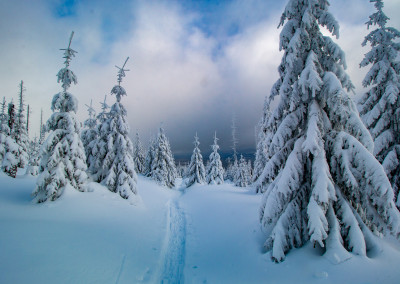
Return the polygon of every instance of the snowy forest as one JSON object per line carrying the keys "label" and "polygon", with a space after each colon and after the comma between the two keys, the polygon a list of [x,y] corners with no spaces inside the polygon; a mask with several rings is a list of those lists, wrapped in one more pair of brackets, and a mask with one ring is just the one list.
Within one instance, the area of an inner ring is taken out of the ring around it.
{"label": "snowy forest", "polygon": [[[73,93],[79,88],[78,77],[73,71],[78,53],[74,48],[74,31],[60,45],[60,70],[55,72],[60,91],[43,103],[43,108],[51,108],[52,114],[46,119],[41,111],[39,134],[30,130],[32,108],[25,102],[29,92],[23,79],[19,83],[16,97],[9,101],[2,100],[0,118],[0,209],[0,224],[3,228],[0,263],[0,283],[322,283],[397,283],[400,276],[397,267],[400,258],[400,31],[392,26],[385,12],[384,0],[365,1],[375,12],[365,16],[367,35],[359,45],[369,49],[357,67],[367,72],[361,84],[367,92],[355,97],[355,87],[347,71],[346,55],[338,43],[340,24],[330,9],[329,0],[288,0],[278,22],[281,62],[277,68],[278,78],[270,91],[266,90],[263,108],[256,129],[254,154],[251,158],[238,150],[239,136],[235,116],[226,127],[231,133],[229,157],[222,157],[218,132],[209,125],[209,138],[193,133],[193,151],[188,161],[176,160],[163,122],[149,141],[142,141],[140,132],[132,131],[128,121],[130,106],[123,100],[132,95],[124,87],[135,64],[135,54],[121,54],[121,65],[115,65],[116,82],[103,92],[104,100],[96,103],[88,93],[85,102],[79,101]],[[208,154],[203,156],[200,146],[206,138],[212,140]],[[86,112],[86,121],[78,120],[78,112]]]}

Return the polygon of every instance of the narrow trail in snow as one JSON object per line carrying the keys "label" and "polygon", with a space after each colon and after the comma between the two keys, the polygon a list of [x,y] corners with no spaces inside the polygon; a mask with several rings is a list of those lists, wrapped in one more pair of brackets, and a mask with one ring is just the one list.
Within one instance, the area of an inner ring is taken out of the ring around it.
{"label": "narrow trail in snow", "polygon": [[126,254],[124,254],[122,259],[119,271],[117,277],[115,284],[118,284],[123,270],[126,258]]}
{"label": "narrow trail in snow", "polygon": [[180,208],[178,200],[181,195],[178,197],[173,199],[168,202],[167,229],[164,243],[163,254],[163,258],[161,266],[160,278],[158,283],[183,283],[184,281],[185,252],[186,240],[186,219],[183,210]]}

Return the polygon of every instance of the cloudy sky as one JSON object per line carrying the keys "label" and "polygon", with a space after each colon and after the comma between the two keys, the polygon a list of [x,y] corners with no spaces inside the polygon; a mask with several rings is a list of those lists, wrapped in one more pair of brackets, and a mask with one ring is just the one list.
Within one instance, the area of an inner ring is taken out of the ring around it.
{"label": "cloudy sky", "polygon": [[[200,139],[202,152],[209,152],[214,130],[219,137],[222,150],[229,151],[231,143],[230,131],[232,116],[236,117],[239,151],[247,151],[255,148],[255,126],[261,117],[263,102],[278,76],[277,69],[283,54],[279,51],[279,18],[287,1],[269,0],[248,0],[138,1],[129,0],[111,1],[37,0],[33,1],[13,0],[0,0],[0,94],[8,100],[17,99],[19,81],[23,79],[26,87],[26,102],[31,106],[31,137],[38,133],[41,107],[46,120],[51,114],[50,105],[53,95],[61,90],[56,81],[56,74],[63,65],[61,48],[66,48],[71,31],[76,32],[71,47],[79,52],[69,66],[78,77],[78,84],[69,89],[78,99],[80,104],[78,114],[81,121],[87,118],[86,104],[92,100],[96,109],[100,111],[100,103],[116,83],[117,65],[121,66],[126,58],[130,57],[126,67],[130,69],[122,84],[129,95],[121,100],[128,110],[128,118],[132,134],[138,131],[145,145],[162,123],[170,140],[173,152],[177,154],[192,152],[193,135],[197,132]],[[356,94],[363,92],[361,82],[366,71],[358,69],[359,63],[369,47],[362,48],[361,43],[367,32],[365,24],[374,7],[366,0],[331,0],[331,11],[340,23],[341,28],[338,42],[346,54],[349,73],[356,87]],[[400,0],[386,0],[384,12],[392,19],[388,24],[400,30]],[[107,101],[111,105],[116,99],[108,94]]]}

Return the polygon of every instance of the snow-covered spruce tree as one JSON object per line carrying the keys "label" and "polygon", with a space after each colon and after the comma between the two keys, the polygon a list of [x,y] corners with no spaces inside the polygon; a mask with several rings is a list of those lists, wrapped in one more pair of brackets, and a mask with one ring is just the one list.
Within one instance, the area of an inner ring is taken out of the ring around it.
{"label": "snow-covered spruce tree", "polygon": [[41,148],[40,155],[40,172],[33,195],[38,203],[56,200],[61,196],[65,188],[69,185],[79,191],[85,191],[87,179],[86,169],[87,169],[85,153],[80,136],[80,123],[75,116],[78,106],[78,101],[71,93],[67,92],[72,83],[77,84],[77,77],[69,68],[70,61],[75,55],[76,51],[70,48],[73,35],[72,31],[69,43],[68,48],[64,49],[65,67],[60,70],[57,75],[58,81],[62,83],[63,90],[53,97],[51,108],[53,113],[45,125],[45,131],[51,131]]}
{"label": "snow-covered spruce tree", "polygon": [[168,139],[167,138],[162,127],[160,127],[157,137],[155,141],[153,153],[154,154],[151,165],[151,170],[150,174],[151,178],[157,182],[158,184],[172,188],[175,186],[175,180],[177,177],[176,167]]}
{"label": "snow-covered spruce tree", "polygon": [[249,165],[243,155],[241,155],[238,165],[236,173],[235,171],[234,182],[235,186],[242,187],[247,187],[251,182],[251,177],[250,173],[251,171],[251,167],[249,170]]}
{"label": "snow-covered spruce tree", "polygon": [[23,94],[25,90],[24,85],[22,80],[19,86],[19,105],[17,115],[16,114],[15,126],[13,127],[12,136],[19,147],[18,156],[18,168],[24,168],[27,164],[29,159],[28,157],[29,139],[27,131],[27,126],[24,113],[25,109],[24,98],[24,94]]}
{"label": "snow-covered spruce tree", "polygon": [[27,114],[26,125],[26,129],[27,135],[29,138],[29,124],[30,112],[31,114],[29,103],[27,106]]}
{"label": "snow-covered spruce tree", "polygon": [[145,159],[144,166],[144,175],[149,177],[150,175],[151,177],[152,167],[152,163],[154,158],[156,145],[156,138],[152,137],[151,137],[149,141],[149,144]]}
{"label": "snow-covered spruce tree", "polygon": [[258,131],[259,129],[257,140],[257,144],[254,165],[254,169],[252,179],[254,183],[262,173],[264,169],[268,159],[268,153],[269,145],[271,141],[273,134],[267,126],[267,124],[271,115],[269,99],[266,97],[264,105],[263,114],[258,126]]}
{"label": "snow-covered spruce tree", "polygon": [[177,177],[182,178],[184,178],[186,174],[188,168],[188,164],[187,163],[183,163],[179,162],[176,168],[177,168]]}
{"label": "snow-covered spruce tree", "polygon": [[107,187],[112,192],[118,193],[123,198],[135,203],[135,197],[137,194],[136,184],[137,180],[133,158],[133,144],[129,137],[129,126],[126,119],[127,112],[121,101],[122,96],[126,96],[126,91],[121,85],[122,80],[125,76],[125,72],[130,70],[124,69],[129,58],[128,56],[122,68],[116,67],[119,69],[118,74],[118,84],[112,88],[111,93],[115,95],[117,102],[113,104],[107,118],[101,125],[99,133],[99,139],[105,147],[105,156],[101,168],[101,183]]}
{"label": "snow-covered spruce tree", "polygon": [[1,104],[0,123],[0,166],[2,162],[5,154],[5,142],[9,132],[8,122],[7,118],[7,114],[5,113],[6,107],[6,102],[5,98],[3,98],[3,102]]}
{"label": "snow-covered spruce tree", "polygon": [[11,177],[15,178],[17,173],[18,166],[19,160],[20,147],[15,141],[12,135],[15,125],[15,106],[12,100],[8,105],[8,109],[7,122],[3,124],[2,128],[4,133],[5,137],[3,137],[4,141],[4,154],[1,167],[5,173]]}
{"label": "snow-covered spruce tree", "polygon": [[226,166],[225,169],[226,169],[224,173],[224,178],[225,182],[227,180],[232,180],[231,173],[230,171],[232,166],[232,159],[233,158],[230,157],[226,158],[225,162]]}
{"label": "snow-covered spruce tree", "polygon": [[341,261],[350,257],[349,252],[360,255],[365,255],[372,245],[371,231],[384,234],[388,232],[397,233],[399,224],[399,213],[393,201],[393,191],[383,168],[372,154],[373,142],[369,133],[359,117],[356,107],[344,89],[353,89],[352,84],[345,72],[345,57],[343,52],[331,38],[322,34],[319,26],[325,26],[334,36],[338,36],[338,23],[328,11],[329,3],[325,0],[289,0],[279,24],[283,26],[280,38],[280,48],[285,51],[279,69],[280,77],[273,87],[270,99],[279,94],[280,98],[279,104],[271,116],[267,124],[268,129],[276,129],[268,150],[268,161],[257,183],[264,193],[260,214],[260,221],[268,236],[265,245],[266,249],[272,250],[272,258],[276,261],[282,261],[289,250],[294,247],[300,247],[309,241],[315,245],[325,248],[327,257],[335,261]]}
{"label": "snow-covered spruce tree", "polygon": [[40,126],[39,141],[38,140],[39,145],[43,145],[43,144],[45,140],[45,127],[43,123],[43,110],[41,109]]}
{"label": "snow-covered spruce tree", "polygon": [[204,184],[206,180],[205,174],[205,170],[204,166],[203,159],[199,146],[200,143],[196,132],[194,144],[194,149],[191,158],[186,177],[186,187],[190,187],[191,186],[195,183]]}
{"label": "snow-covered spruce tree", "polygon": [[43,144],[45,140],[45,128],[43,124],[43,110],[41,110],[40,126],[40,130],[39,139],[35,136],[34,140],[30,141],[28,154],[29,158],[28,166],[26,172],[26,174],[34,176],[37,176],[40,172],[39,173],[40,159],[40,149]]}
{"label": "snow-covered spruce tree", "polygon": [[252,177],[253,175],[253,169],[251,160],[248,160],[247,163],[246,168],[246,172],[247,178],[249,182],[249,184],[251,184],[253,179]]}
{"label": "snow-covered spruce tree", "polygon": [[27,175],[37,176],[39,173],[39,168],[40,158],[39,160],[40,145],[38,140],[36,136],[35,136],[34,140],[30,141],[30,142],[28,150],[28,157],[29,159],[26,172]]}
{"label": "snow-covered spruce tree", "polygon": [[90,105],[90,106],[86,105],[88,109],[89,117],[89,118],[84,121],[84,128],[81,133],[81,139],[85,150],[86,160],[87,165],[90,170],[91,163],[93,159],[92,155],[92,150],[94,146],[94,142],[96,141],[97,137],[97,131],[96,129],[97,125],[96,114],[94,109],[92,106],[92,102],[91,100]]}
{"label": "snow-covered spruce tree", "polygon": [[4,149],[5,154],[4,155],[2,162],[2,168],[5,173],[11,177],[15,178],[17,174],[19,159],[19,154],[20,148],[19,146],[12,137],[11,135],[8,135],[5,140]]}
{"label": "snow-covered spruce tree", "polygon": [[10,133],[12,133],[14,130],[16,117],[15,110],[15,103],[14,105],[13,100],[11,100],[11,101],[8,105],[8,117],[7,115],[8,120],[8,124]]}
{"label": "snow-covered spruce tree", "polygon": [[228,164],[225,175],[225,180],[230,180],[233,182],[234,182],[236,173],[237,173],[239,165],[239,162],[237,158],[235,160],[234,156],[232,160],[231,158],[231,162],[232,163]]}
{"label": "snow-covered spruce tree", "polygon": [[135,171],[138,173],[144,174],[145,170],[145,157],[143,148],[142,144],[140,140],[139,134],[140,133],[136,132],[134,144],[133,155],[133,157],[135,165]]}
{"label": "snow-covered spruce tree", "polygon": [[363,95],[358,105],[361,117],[363,121],[369,130],[374,140],[374,155],[382,164],[394,190],[397,201],[397,206],[400,207],[400,199],[398,196],[400,188],[400,133],[399,129],[400,125],[400,100],[399,96],[400,90],[400,61],[398,60],[400,48],[398,41],[400,37],[400,32],[394,28],[388,27],[386,25],[389,18],[382,12],[383,4],[383,0],[371,0],[374,4],[377,11],[371,15],[369,21],[366,23],[368,28],[374,25],[378,27],[368,34],[362,44],[364,47],[368,42],[371,46],[371,50],[365,56],[360,65],[362,67],[372,65],[370,70],[365,77],[363,81],[363,86],[367,87],[371,86],[370,90]]}
{"label": "snow-covered spruce tree", "polygon": [[218,150],[219,148],[218,142],[218,138],[216,137],[216,133],[215,131],[214,138],[214,143],[211,147],[213,151],[212,152],[209,157],[209,164],[207,168],[207,171],[206,180],[208,184],[215,184],[219,185],[224,183],[224,171]]}
{"label": "snow-covered spruce tree", "polygon": [[[89,172],[94,181],[100,182],[104,177],[105,173],[102,169],[103,162],[106,155],[106,140],[100,138],[100,136],[107,135],[108,131],[106,120],[109,118],[109,114],[108,109],[110,108],[106,101],[106,95],[104,101],[100,103],[102,111],[97,115],[97,121],[99,122],[96,127],[97,138],[90,142],[89,145],[91,151],[86,159],[90,161],[89,166]],[[101,135],[102,131],[104,133]]]}

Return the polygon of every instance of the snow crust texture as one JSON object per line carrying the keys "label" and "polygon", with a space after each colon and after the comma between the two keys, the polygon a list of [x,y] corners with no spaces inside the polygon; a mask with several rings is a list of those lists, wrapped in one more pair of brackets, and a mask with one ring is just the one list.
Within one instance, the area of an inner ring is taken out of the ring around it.
{"label": "snow crust texture", "polygon": [[[372,239],[381,243],[380,249],[365,256],[353,256],[345,262],[336,264],[330,259],[321,256],[322,252],[308,243],[301,249],[292,249],[284,262],[278,265],[270,261],[270,257],[260,251],[260,244],[265,236],[260,230],[257,212],[262,196],[254,193],[254,188],[239,188],[228,182],[221,185],[194,185],[183,194],[177,190],[166,190],[149,178],[138,175],[137,190],[143,201],[141,205],[133,206],[98,183],[88,183],[88,189],[92,192],[79,192],[69,186],[57,201],[33,204],[30,196],[36,177],[25,176],[22,170],[15,180],[0,172],[0,222],[2,229],[0,236],[0,283],[96,283],[100,284],[117,283],[171,283],[353,283],[397,283],[400,276],[397,266],[400,261],[400,248],[398,242],[389,238],[380,239],[372,235]],[[331,259],[338,259],[342,257],[337,250]],[[177,185],[181,184],[178,178]]]}

